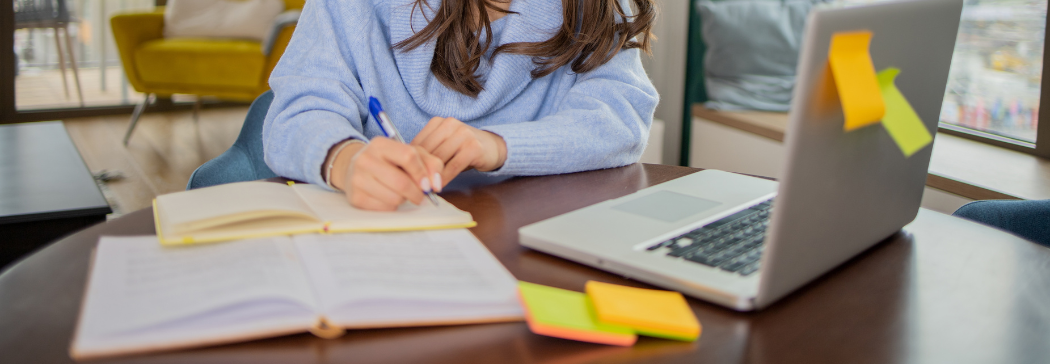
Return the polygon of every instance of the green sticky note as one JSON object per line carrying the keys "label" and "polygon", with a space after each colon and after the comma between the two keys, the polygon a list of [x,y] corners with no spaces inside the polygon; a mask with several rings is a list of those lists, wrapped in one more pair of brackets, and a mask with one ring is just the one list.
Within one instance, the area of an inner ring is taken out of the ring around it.
{"label": "green sticky note", "polygon": [[882,120],[882,124],[903,153],[906,158],[912,155],[931,143],[933,138],[904,96],[895,85],[894,80],[901,70],[891,67],[880,72],[876,75],[886,109]]}
{"label": "green sticky note", "polygon": [[637,337],[633,330],[625,326],[600,322],[596,318],[596,314],[588,296],[581,293],[525,282],[519,282],[519,291],[526,314],[526,319],[531,331],[537,334],[574,340],[613,345],[628,346],[633,345]]}

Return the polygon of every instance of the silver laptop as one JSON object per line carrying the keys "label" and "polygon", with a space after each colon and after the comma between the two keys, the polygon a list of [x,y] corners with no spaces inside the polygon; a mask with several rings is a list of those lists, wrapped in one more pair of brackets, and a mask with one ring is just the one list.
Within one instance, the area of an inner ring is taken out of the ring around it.
{"label": "silver laptop", "polygon": [[870,49],[876,71],[895,66],[902,71],[895,82],[930,131],[936,131],[963,2],[959,0],[919,0],[815,11],[808,18],[799,62],[797,83],[786,136],[786,173],[779,182],[714,170],[702,171],[521,228],[518,233],[524,246],[686,294],[744,312],[763,308],[890,236],[915,218],[919,207],[932,149],[928,146],[907,159],[880,124],[844,133],[842,112],[826,60],[832,33],[867,29],[874,33]]}

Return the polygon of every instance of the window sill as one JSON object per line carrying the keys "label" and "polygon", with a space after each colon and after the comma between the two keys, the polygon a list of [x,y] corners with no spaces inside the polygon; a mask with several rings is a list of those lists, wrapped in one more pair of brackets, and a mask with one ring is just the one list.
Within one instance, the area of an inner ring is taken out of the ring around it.
{"label": "window sill", "polygon": [[[975,200],[992,199],[1050,199],[1050,160],[938,132],[934,146],[927,182],[927,186]],[[779,142],[783,141],[788,119],[787,113],[748,111],[718,111],[707,109],[699,104],[693,105],[692,116],[704,119]]]}

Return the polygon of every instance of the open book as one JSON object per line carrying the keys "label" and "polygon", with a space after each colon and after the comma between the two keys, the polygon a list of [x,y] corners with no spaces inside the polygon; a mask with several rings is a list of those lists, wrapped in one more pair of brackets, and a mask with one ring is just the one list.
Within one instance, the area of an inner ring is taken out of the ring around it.
{"label": "open book", "polygon": [[418,230],[472,227],[476,225],[471,215],[438,197],[439,205],[434,207],[429,201],[417,206],[406,202],[394,212],[367,211],[354,208],[346,200],[345,195],[308,184],[283,184],[270,182],[254,181],[227,184],[163,195],[154,200],[154,214],[157,234],[162,244],[179,244],[220,241],[268,236],[318,232],[364,232]]}
{"label": "open book", "polygon": [[212,345],[307,332],[323,337],[337,337],[343,329],[457,324],[521,320],[523,314],[516,293],[516,280],[471,233],[463,229],[412,232],[282,236],[217,244],[166,247],[155,243],[154,237],[102,237],[97,247],[78,324],[71,347],[71,356],[77,359]]}

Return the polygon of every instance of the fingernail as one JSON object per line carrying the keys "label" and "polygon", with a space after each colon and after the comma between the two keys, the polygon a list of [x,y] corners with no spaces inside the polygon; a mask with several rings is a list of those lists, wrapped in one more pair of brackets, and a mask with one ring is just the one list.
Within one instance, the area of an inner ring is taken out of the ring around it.
{"label": "fingernail", "polygon": [[421,180],[420,185],[423,191],[428,193],[432,191],[431,184],[430,180],[425,177]]}
{"label": "fingernail", "polygon": [[441,177],[439,173],[435,173],[434,172],[432,181],[433,183],[433,189],[438,192],[441,192],[442,188],[442,182]]}

